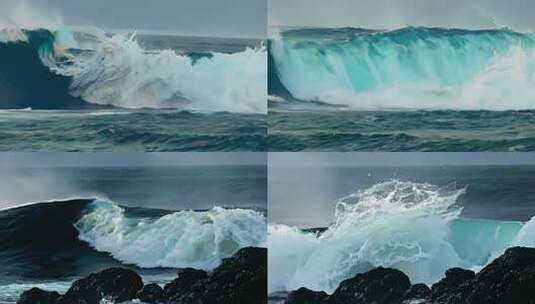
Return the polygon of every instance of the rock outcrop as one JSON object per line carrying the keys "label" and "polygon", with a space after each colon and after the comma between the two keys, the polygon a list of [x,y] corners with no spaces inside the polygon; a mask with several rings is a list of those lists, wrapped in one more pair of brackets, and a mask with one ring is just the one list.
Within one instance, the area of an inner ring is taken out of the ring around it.
{"label": "rock outcrop", "polygon": [[52,291],[54,292],[45,291],[38,288],[33,288],[24,292],[23,292],[19,299],[17,303],[20,304],[55,304],[61,296],[58,292]]}
{"label": "rock outcrop", "polygon": [[[223,260],[222,264],[207,275],[204,279],[199,276],[193,277],[198,280],[186,288],[178,289],[175,295],[166,294],[169,299],[169,304],[203,303],[233,303],[237,304],[256,303],[267,303],[267,249],[250,247],[241,249],[233,256]],[[164,289],[164,293],[171,288],[166,285]]]}
{"label": "rock outcrop", "polygon": [[111,268],[90,275],[74,282],[68,291],[63,296],[56,292],[45,291],[37,288],[33,288],[24,292],[18,300],[17,304],[99,304],[103,298],[116,304],[137,298],[145,303],[164,304],[203,304],[214,303],[223,304],[227,303],[238,304],[267,304],[267,249],[250,247],[241,249],[233,256],[223,260],[221,265],[211,272],[207,272],[190,268],[178,269],[177,278],[167,284],[163,288],[156,284],[149,284],[144,286],[141,278],[136,272],[123,268]]}
{"label": "rock outcrop", "polygon": [[291,304],[329,304],[333,303],[340,304],[367,304],[371,303],[378,304],[391,304],[402,303],[408,290],[411,286],[409,279],[403,272],[393,269],[380,267],[362,274],[358,274],[354,277],[342,282],[332,295],[329,296],[323,292],[312,291],[305,288],[301,288],[296,291],[289,293],[286,303]]}

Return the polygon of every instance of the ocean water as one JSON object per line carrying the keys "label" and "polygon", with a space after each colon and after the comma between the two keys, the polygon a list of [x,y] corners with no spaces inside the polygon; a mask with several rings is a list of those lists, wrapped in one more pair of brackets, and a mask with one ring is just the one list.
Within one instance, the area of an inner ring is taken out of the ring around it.
{"label": "ocean water", "polygon": [[169,110],[137,110],[116,109],[112,110],[0,110],[0,151],[161,151],[266,151],[266,114],[239,114],[227,112],[217,112],[209,113]]}
{"label": "ocean water", "polygon": [[516,245],[535,247],[533,233],[535,209],[533,205],[535,170],[534,166],[473,166],[353,167],[349,165],[341,167],[326,166],[305,168],[269,167],[269,218],[268,235],[269,257],[268,288],[274,304],[281,293],[303,287],[332,293],[341,281],[378,266],[397,268],[406,273],[413,283],[433,284],[443,276],[446,268],[461,267],[477,271],[509,247]]}
{"label": "ocean water", "polygon": [[290,29],[273,36],[268,43],[269,55],[268,93],[270,102],[269,131],[269,149],[273,151],[317,150],[324,151],[532,151],[534,144],[532,133],[534,84],[535,40],[533,33],[521,33],[506,29],[474,30],[408,27],[389,31],[348,28],[330,29]]}
{"label": "ocean water", "polygon": [[64,25],[51,29],[22,29],[0,28],[0,79],[0,102],[3,144],[1,150],[29,150],[93,151],[104,150],[180,151],[244,150],[251,151],[263,150],[265,146],[266,121],[267,72],[266,61],[267,53],[262,40],[229,38],[183,37],[164,35],[108,34],[96,29],[73,31]]}
{"label": "ocean water", "polygon": [[467,152],[472,151],[535,151],[535,114],[534,110],[518,111],[462,111],[450,110],[432,111],[426,110],[404,111],[358,111],[347,109],[335,109],[324,107],[319,110],[302,109],[298,110],[278,107],[270,109],[268,120],[268,151],[423,151]]}
{"label": "ocean water", "polygon": [[[262,166],[192,166],[188,167],[20,168],[12,172],[3,172],[11,177],[10,183],[11,195],[4,190],[0,212],[0,303],[15,303],[21,292],[34,286],[49,290],[66,291],[74,280],[93,272],[114,266],[131,268],[141,274],[145,283],[165,284],[176,277],[176,268],[187,267],[210,270],[218,266],[222,258],[231,256],[240,248],[250,246],[266,246],[266,168]],[[27,184],[25,189],[33,188],[31,193],[16,193],[17,180],[24,180]]]}

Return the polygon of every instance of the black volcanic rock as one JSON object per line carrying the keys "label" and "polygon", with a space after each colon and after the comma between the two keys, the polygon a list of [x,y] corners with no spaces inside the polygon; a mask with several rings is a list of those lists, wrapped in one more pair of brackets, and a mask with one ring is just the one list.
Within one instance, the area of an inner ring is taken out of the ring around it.
{"label": "black volcanic rock", "polygon": [[38,288],[33,288],[29,290],[24,291],[17,302],[17,304],[56,304],[61,295],[57,292],[53,291],[51,292],[42,290]]}
{"label": "black volcanic rock", "polygon": [[223,260],[222,264],[213,271],[210,276],[204,293],[201,298],[205,299],[206,303],[267,303],[267,248],[258,248],[250,247],[241,249],[233,256]]}
{"label": "black volcanic rock", "polygon": [[163,289],[157,284],[152,283],[154,284],[149,284],[144,286],[141,290],[139,290],[136,296],[136,298],[146,303],[158,303],[162,301],[163,301],[164,297],[163,296]]}
{"label": "black volcanic rock", "polygon": [[217,303],[250,304],[257,304],[267,303],[267,248],[258,248],[250,247],[241,249],[233,256],[223,260],[222,264],[218,267],[203,280],[200,280],[189,288],[180,291],[169,299],[169,304],[189,304],[196,303],[200,304]]}
{"label": "black volcanic rock", "polygon": [[469,292],[470,286],[475,277],[475,273],[472,271],[459,268],[451,268],[446,271],[445,277],[431,287],[431,293],[430,298],[436,303],[461,303],[467,296],[467,292]]}
{"label": "black volcanic rock", "polygon": [[18,304],[98,304],[104,298],[117,303],[129,300],[139,299],[146,303],[189,304],[267,304],[267,248],[241,248],[234,256],[223,260],[221,265],[209,273],[191,268],[179,269],[178,278],[166,285],[164,289],[155,284],[143,285],[141,277],[131,270],[120,268],[111,268],[76,281],[63,297],[56,292],[48,292],[35,288],[24,292],[20,298]]}
{"label": "black volcanic rock", "polygon": [[105,270],[88,276],[88,277],[75,281],[61,300],[65,303],[73,303],[98,304],[104,298],[108,298],[118,302],[134,299],[138,291],[142,289],[143,285],[141,277],[134,271],[122,268],[110,268]]}
{"label": "black volcanic rock", "polygon": [[420,283],[418,284],[412,285],[406,292],[404,298],[406,300],[424,299],[428,298],[431,292],[430,288],[427,285]]}
{"label": "black volcanic rock", "polygon": [[328,297],[326,293],[322,291],[313,291],[303,287],[289,293],[286,301],[284,302],[287,304],[298,304],[325,303]]}
{"label": "black volcanic rock", "polygon": [[174,298],[180,294],[185,294],[191,291],[192,287],[200,281],[205,280],[208,276],[207,272],[201,270],[197,270],[192,268],[184,268],[177,271],[178,277],[171,282],[165,285],[163,292],[163,297],[168,298]]}
{"label": "black volcanic rock", "polygon": [[394,304],[402,302],[405,294],[411,285],[409,278],[403,272],[394,269],[379,267],[362,274],[358,274],[353,278],[343,281],[335,291],[328,299],[327,303],[332,304]]}
{"label": "black volcanic rock", "polygon": [[470,287],[470,292],[466,302],[473,304],[487,304],[491,303],[502,304],[511,304],[515,303],[530,304],[535,303],[535,248],[514,247],[506,250],[506,252],[481,270],[476,276],[474,282]]}

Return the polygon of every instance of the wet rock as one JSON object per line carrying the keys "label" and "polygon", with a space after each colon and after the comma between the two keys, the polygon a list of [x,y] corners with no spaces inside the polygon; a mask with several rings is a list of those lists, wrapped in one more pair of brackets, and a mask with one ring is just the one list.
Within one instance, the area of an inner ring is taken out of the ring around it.
{"label": "wet rock", "polygon": [[136,298],[146,303],[158,303],[162,302],[164,298],[163,295],[163,289],[157,284],[149,284],[147,285],[146,285],[137,293]]}
{"label": "wet rock", "polygon": [[49,292],[34,288],[23,293],[17,304],[99,304],[103,298],[118,303],[138,298],[144,302],[151,303],[182,304],[224,304],[228,303],[237,304],[262,304],[267,303],[267,248],[242,248],[233,256],[223,260],[222,264],[210,273],[190,268],[180,269],[177,278],[166,285],[164,289],[155,284],[143,285],[141,277],[131,270],[120,268],[111,268],[76,281],[63,297],[58,292]]}
{"label": "wet rock", "polygon": [[471,284],[475,277],[475,273],[472,271],[459,268],[451,268],[446,271],[445,277],[431,287],[431,293],[430,298],[436,303],[462,303],[467,296]]}
{"label": "wet rock", "polygon": [[405,300],[409,300],[424,299],[428,298],[431,292],[430,288],[426,285],[421,283],[420,284],[416,284],[411,286],[406,292],[404,298]]}
{"label": "wet rock", "polygon": [[327,303],[332,304],[391,304],[402,303],[405,294],[411,285],[408,277],[403,272],[394,269],[379,267],[362,274],[358,274],[353,278],[343,281],[331,296],[328,298]]}
{"label": "wet rock", "polygon": [[50,292],[51,291],[45,291],[38,288],[33,288],[29,290],[24,291],[17,302],[17,304],[56,304],[60,297],[59,293],[54,291]]}
{"label": "wet rock", "polygon": [[222,264],[213,271],[209,278],[209,283],[202,298],[207,300],[207,303],[225,302],[232,303],[267,303],[267,248],[242,248],[232,257],[223,260]]}
{"label": "wet rock", "polygon": [[535,303],[535,248],[514,247],[506,250],[506,252],[481,270],[476,276],[474,282],[470,287],[470,292],[467,298],[467,303],[474,304],[492,303],[501,304],[507,304],[516,303],[531,304]]}
{"label": "wet rock", "polygon": [[188,289],[184,289],[169,299],[169,303],[175,304],[206,303],[223,303],[244,304],[267,303],[267,248],[258,248],[250,247],[241,249],[233,256],[223,260],[222,264],[209,274],[207,278],[196,283]]}
{"label": "wet rock", "polygon": [[326,293],[322,291],[313,291],[306,288],[300,288],[296,290],[289,293],[286,301],[284,302],[287,304],[298,304],[325,303],[328,297]]}
{"label": "wet rock", "polygon": [[63,303],[71,303],[98,304],[104,298],[119,302],[134,299],[137,293],[143,286],[141,277],[134,271],[122,268],[110,268],[105,270],[88,276],[88,277],[75,281],[62,299]]}
{"label": "wet rock", "polygon": [[179,269],[177,273],[178,277],[171,282],[165,285],[163,292],[163,297],[169,299],[173,298],[177,298],[177,295],[184,294],[191,292],[191,290],[198,282],[203,280],[207,278],[208,274],[204,271],[191,268],[182,268],[184,269]]}

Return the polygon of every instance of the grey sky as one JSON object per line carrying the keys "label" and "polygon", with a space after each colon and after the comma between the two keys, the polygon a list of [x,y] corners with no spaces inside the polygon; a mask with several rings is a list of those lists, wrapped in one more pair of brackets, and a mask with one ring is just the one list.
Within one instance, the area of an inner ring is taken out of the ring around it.
{"label": "grey sky", "polygon": [[519,30],[535,30],[535,19],[532,14],[535,10],[535,1],[527,0],[356,0],[332,0],[328,1],[320,0],[268,0],[268,18],[270,26],[298,26],[339,27],[346,26],[379,29],[388,29],[411,25],[471,28],[486,28],[498,26],[507,26]]}
{"label": "grey sky", "polygon": [[269,167],[310,167],[365,166],[431,166],[454,165],[535,165],[535,153],[444,153],[436,152],[432,153],[405,152],[401,153],[269,153]]}
{"label": "grey sky", "polygon": [[202,153],[141,153],[43,153],[0,153],[0,168],[27,167],[101,167],[156,166],[163,166],[212,165],[266,165],[266,155],[262,153],[243,152],[227,153],[218,152]]}
{"label": "grey sky", "polygon": [[[111,0],[93,0],[89,1],[81,0],[1,0],[0,5],[0,12],[20,10],[20,6],[34,14],[44,15],[54,19],[59,15],[66,24],[84,26],[90,25],[110,29],[130,29],[160,31],[187,34],[230,36],[263,37],[266,31],[266,0]],[[18,13],[18,15],[29,15],[26,13]],[[5,14],[0,13],[0,18]]]}

